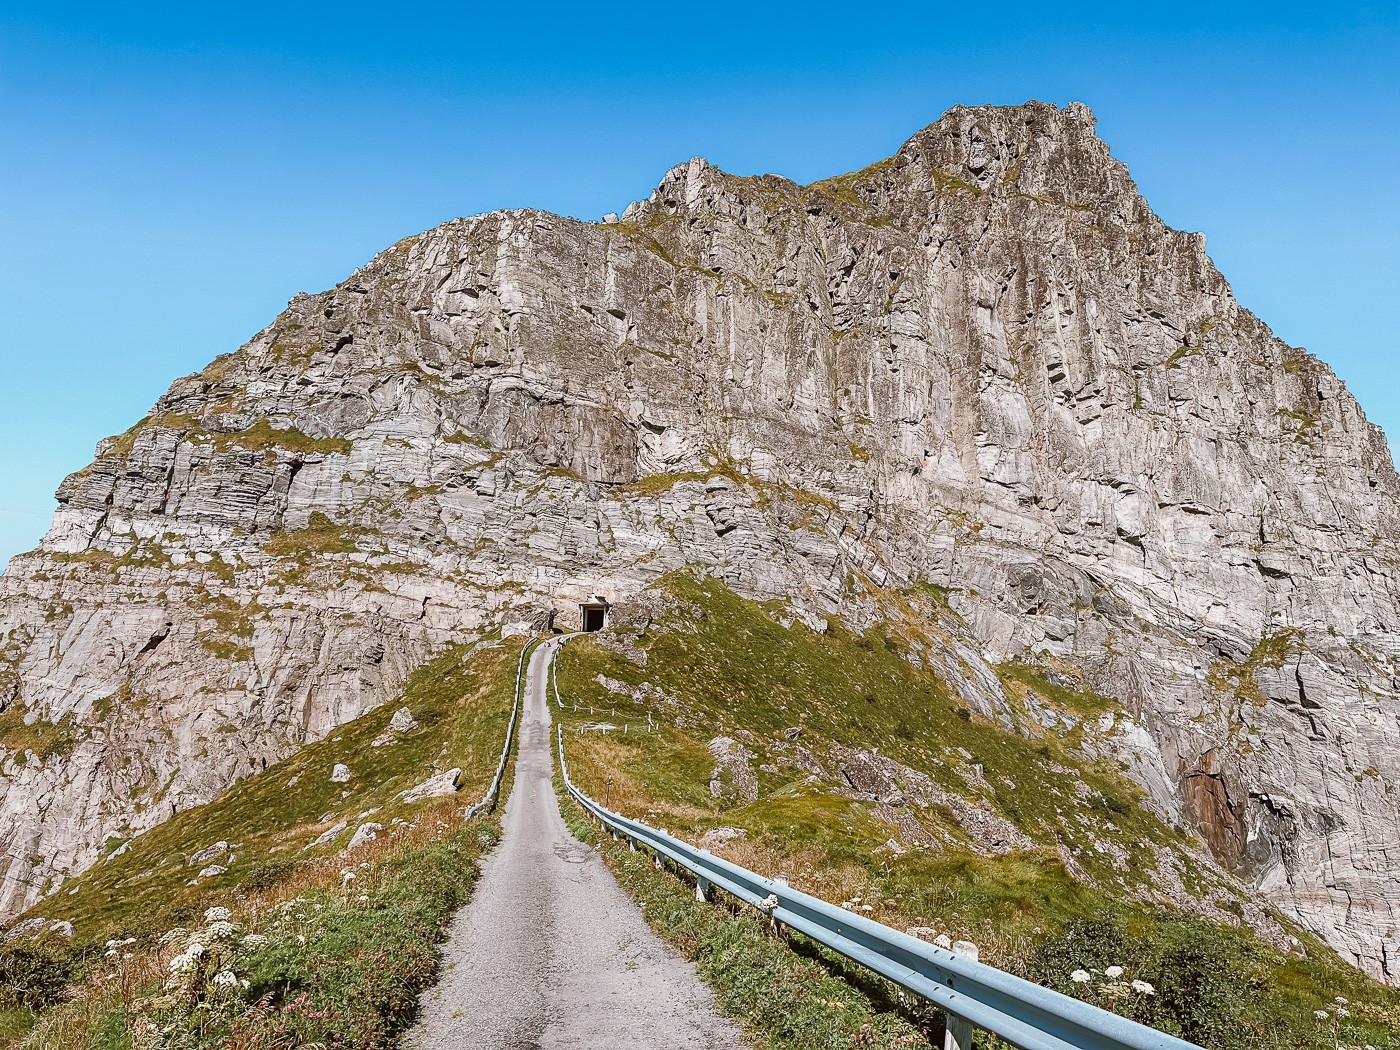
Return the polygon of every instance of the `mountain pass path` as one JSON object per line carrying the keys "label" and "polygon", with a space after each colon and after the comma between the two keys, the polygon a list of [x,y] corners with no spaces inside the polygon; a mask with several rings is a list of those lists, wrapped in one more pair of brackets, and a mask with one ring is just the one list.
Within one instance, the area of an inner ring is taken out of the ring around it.
{"label": "mountain pass path", "polygon": [[420,1020],[404,1042],[420,1050],[603,1048],[638,1050],[736,1050],[747,1045],[738,1026],[716,1015],[709,992],[691,965],[652,932],[595,850],[573,837],[563,822],[552,782],[551,722],[546,690],[549,666],[560,643],[551,640],[537,648],[529,663],[514,785],[505,809],[503,842],[486,860],[471,902],[455,917],[444,951],[443,972],[437,984],[422,995]]}

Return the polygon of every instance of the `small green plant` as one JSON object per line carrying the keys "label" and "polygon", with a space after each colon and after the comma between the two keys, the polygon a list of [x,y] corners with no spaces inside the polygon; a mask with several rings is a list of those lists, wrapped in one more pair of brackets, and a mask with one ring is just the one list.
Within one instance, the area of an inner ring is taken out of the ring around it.
{"label": "small green plant", "polygon": [[464,902],[477,873],[479,856],[493,839],[480,820],[436,839],[391,852],[385,860],[342,870],[338,884],[293,896],[255,917],[252,932],[222,906],[206,910],[202,927],[192,933],[170,930],[161,941],[181,949],[166,962],[167,978],[160,992],[137,1004],[140,1013],[164,1034],[163,1046],[190,1050],[229,1045],[250,1046],[316,1045],[359,1050],[381,1050],[412,1021],[418,993],[430,983],[439,965],[437,947],[448,919]]}

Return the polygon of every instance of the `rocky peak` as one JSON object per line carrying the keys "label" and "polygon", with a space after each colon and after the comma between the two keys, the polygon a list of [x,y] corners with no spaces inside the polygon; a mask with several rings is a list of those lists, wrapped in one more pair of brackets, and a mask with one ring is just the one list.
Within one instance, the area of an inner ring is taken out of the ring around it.
{"label": "rocky peak", "polygon": [[913,168],[906,180],[958,180],[994,197],[1021,196],[1079,209],[1122,209],[1118,216],[1122,221],[1143,222],[1150,214],[1125,166],[1112,157],[1108,146],[1095,133],[1096,118],[1088,106],[1074,102],[1062,109],[1045,103],[1031,102],[1019,107],[953,107],[937,122],[914,135],[894,156],[894,169]]}

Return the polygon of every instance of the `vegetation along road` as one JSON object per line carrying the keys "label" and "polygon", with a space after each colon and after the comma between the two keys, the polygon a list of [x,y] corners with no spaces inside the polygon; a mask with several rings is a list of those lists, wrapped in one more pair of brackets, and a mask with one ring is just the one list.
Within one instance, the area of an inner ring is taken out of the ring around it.
{"label": "vegetation along road", "polygon": [[421,1020],[405,1041],[410,1046],[430,1050],[471,1046],[483,1048],[627,1047],[717,1050],[746,1045],[737,1027],[717,1015],[693,967],[652,933],[595,851],[572,836],[563,822],[552,780],[550,717],[546,695],[549,666],[559,643],[550,641],[536,649],[529,664],[515,780],[505,811],[503,844],[487,860],[470,905],[457,915],[444,954],[444,972],[438,984],[423,995]]}

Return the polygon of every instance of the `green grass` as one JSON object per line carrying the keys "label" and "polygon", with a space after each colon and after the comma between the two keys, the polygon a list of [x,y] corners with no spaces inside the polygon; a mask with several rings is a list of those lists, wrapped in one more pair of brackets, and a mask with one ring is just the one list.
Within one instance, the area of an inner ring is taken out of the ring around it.
{"label": "green grass", "polygon": [[[1079,688],[1046,668],[1014,662],[998,669],[1009,707],[994,720],[971,711],[936,673],[914,667],[905,654],[937,626],[914,615],[920,606],[946,610],[946,604],[918,593],[890,597],[889,620],[860,634],[835,621],[825,634],[777,622],[784,604],[744,601],[715,580],[681,572],[661,582],[675,609],[643,632],[620,626],[606,636],[577,639],[565,647],[558,666],[559,690],[579,711],[567,711],[571,772],[583,790],[625,812],[693,840],[718,825],[741,828],[747,836],[719,850],[735,860],[833,902],[860,896],[876,919],[898,928],[921,925],[980,943],[984,959],[1034,979],[1062,979],[1072,967],[1052,971],[1042,950],[1087,916],[1114,915],[1130,933],[1136,956],[1164,986],[1228,973],[1244,982],[1226,1001],[1239,1008],[1231,1039],[1215,1037],[1212,1047],[1329,1046],[1311,1015],[1338,995],[1400,1011],[1400,995],[1367,978],[1296,929],[1307,954],[1285,956],[1242,930],[1144,903],[1154,898],[1157,851],[1176,857],[1185,883],[1197,892],[1229,885],[1198,856],[1194,842],[1156,816],[1140,788],[1115,764],[1088,757],[1100,715],[1120,713],[1116,702]],[[1031,847],[989,856],[948,806],[902,806],[939,845],[896,855],[879,847],[899,833],[879,806],[792,765],[793,745],[783,737],[793,727],[802,730],[796,743],[833,768],[835,747],[870,748],[930,777],[943,791],[995,813],[1029,836]],[[724,735],[750,750],[760,797],[747,803],[731,792],[711,796],[709,739]],[[1397,1028],[1362,1022],[1356,1007],[1357,1045],[1397,1046]],[[1273,637],[1260,647],[1258,662],[1272,662],[1290,641]],[[1059,716],[1050,730],[1028,711],[1032,703]],[[626,727],[626,734],[583,730],[598,720]],[[1152,1017],[1161,1026],[1191,1024],[1185,1015]],[[629,687],[623,695],[604,688],[599,676]],[[1181,953],[1183,942],[1200,948],[1196,956]]]}
{"label": "green grass", "polygon": [[30,1032],[35,1022],[35,1016],[33,1012],[25,1008],[0,1008],[0,1046],[16,1043]]}
{"label": "green grass", "polygon": [[[461,799],[476,800],[490,782],[510,712],[518,645],[513,642],[464,660],[465,648],[454,649],[425,665],[409,677],[399,698],[335,730],[328,739],[304,747],[287,760],[237,784],[215,802],[176,815],[137,838],[121,854],[99,862],[34,909],[34,913],[73,922],[79,944],[100,943],[110,937],[153,936],[201,911],[210,901],[243,891],[245,882],[265,879],[271,869],[290,864],[287,874],[318,854],[300,852],[319,832],[344,819],[354,828],[356,815],[378,807],[373,819],[386,824],[404,808],[393,797],[441,768],[462,768]],[[235,843],[235,859],[227,874],[187,885],[196,871],[187,862],[188,856],[217,841]],[[388,746],[371,747],[400,705],[407,705],[420,725]],[[354,773],[349,784],[331,783],[334,764],[344,761]],[[326,850],[345,846],[349,830]]]}
{"label": "green grass", "polygon": [[126,457],[131,454],[137,437],[147,428],[156,427],[180,431],[184,437],[212,442],[215,448],[221,451],[236,449],[259,451],[278,449],[311,454],[348,454],[353,444],[349,440],[337,437],[314,438],[295,428],[276,428],[266,418],[258,419],[249,429],[239,432],[207,431],[198,417],[175,413],[164,413],[145,417],[126,431],[112,438],[102,458]]}
{"label": "green grass", "polygon": [[1292,628],[1266,631],[1252,649],[1245,662],[1237,667],[1231,667],[1223,673],[1235,680],[1235,696],[1241,702],[1262,705],[1265,701],[1255,678],[1257,672],[1265,668],[1276,670],[1282,667],[1289,657],[1303,651],[1304,645],[1301,632]]}
{"label": "green grass", "polygon": [[347,439],[335,437],[323,438],[312,438],[296,428],[276,428],[266,419],[259,419],[247,430],[233,433],[217,432],[213,436],[215,447],[221,449],[239,448],[252,451],[279,449],[314,454],[348,454],[353,444]]}
{"label": "green grass", "polygon": [[318,511],[311,514],[307,526],[302,529],[275,533],[267,542],[266,549],[271,553],[283,556],[299,556],[323,554],[352,553],[358,549],[353,530],[332,521],[327,515]]}
{"label": "green grass", "polygon": [[[636,686],[647,681],[679,697],[702,714],[696,722],[714,730],[702,737],[653,712],[658,728],[623,745],[622,771],[634,780],[647,780],[660,798],[707,807],[709,758],[703,747],[709,737],[743,731],[772,743],[789,727],[805,727],[824,743],[856,748],[878,746],[882,754],[930,775],[942,789],[960,796],[969,792],[967,774],[981,766],[982,799],[1040,843],[1081,850],[1080,865],[1107,880],[1123,881],[1126,875],[1094,847],[1096,839],[1110,837],[1136,854],[1153,844],[1179,844],[1183,838],[1141,805],[1142,790],[1114,767],[1090,761],[1073,748],[1083,734],[1019,736],[968,710],[935,674],[916,670],[902,655],[908,643],[887,625],[857,635],[836,622],[822,635],[796,624],[787,629],[755,604],[745,602],[714,581],[673,576],[668,585],[697,612],[682,629],[653,632],[643,642],[649,655],[645,669],[587,639],[569,646],[561,663],[560,679],[587,704],[616,707],[619,699],[596,685],[598,673]],[[1109,710],[1107,700],[1052,686],[1025,668],[1011,667],[1008,677],[1035,683],[1049,707],[1067,703],[1072,712]],[[770,805],[808,805],[799,770],[759,775]],[[823,848],[856,850],[876,847],[893,832],[868,822],[841,828]],[[931,811],[918,815],[949,846],[967,840],[959,824]],[[1065,826],[1061,811],[1093,809],[1095,827]],[[624,706],[618,709],[640,721],[646,712]],[[1077,796],[1075,782],[1090,789],[1088,801]],[[813,831],[802,838],[814,846],[822,836]],[[693,757],[688,765],[675,762],[682,753]],[[770,761],[781,753],[765,743]]]}
{"label": "green grass", "polygon": [[1165,365],[1168,368],[1179,368],[1182,362],[1186,357],[1200,355],[1203,350],[1199,347],[1193,347],[1186,345],[1182,345],[1175,350],[1166,360]]}
{"label": "green grass", "polygon": [[716,472],[673,472],[647,475],[633,483],[610,487],[607,493],[614,498],[622,499],[635,497],[652,498],[665,494],[679,484],[686,482],[704,482]]}
{"label": "green grass", "polygon": [[1052,708],[1083,717],[1096,717],[1119,710],[1120,705],[1109,698],[1053,680],[1044,668],[1018,661],[1011,661],[997,666],[997,674],[1009,692],[1020,693],[1018,687],[1049,703]]}
{"label": "green grass", "polygon": [[874,163],[854,172],[836,176],[810,184],[806,189],[821,192],[853,207],[869,210],[870,206],[857,193],[856,186],[868,181],[878,173],[893,166],[896,158],[890,157]]}
{"label": "green grass", "polygon": [[16,702],[0,713],[0,750],[12,752],[28,752],[32,760],[41,763],[54,756],[65,757],[87,736],[86,730],[74,720],[66,716],[54,722],[42,718],[26,721],[28,709],[23,703]]}
{"label": "green grass", "polygon": [[484,852],[496,839],[494,824],[478,821],[467,827],[457,825],[437,839],[405,847],[368,869],[361,869],[350,893],[329,888],[306,894],[259,917],[256,931],[269,939],[265,948],[233,958],[230,970],[249,983],[229,1009],[218,997],[209,996],[194,1010],[181,1003],[155,1011],[158,1023],[178,1034],[172,1043],[191,1047],[221,1046],[230,1038],[257,1045],[325,1045],[371,1049],[393,1045],[394,1037],[413,1022],[418,994],[432,982],[438,970],[438,945],[453,914],[466,903]]}
{"label": "green grass", "polygon": [[[513,699],[519,640],[471,652],[465,646],[448,651],[410,676],[399,697],[241,783],[211,804],[177,815],[108,855],[29,913],[72,921],[76,936],[43,944],[55,967],[75,979],[80,993],[42,1012],[32,1032],[8,1037],[29,1049],[130,1044],[131,1027],[155,1016],[172,1035],[164,1045],[205,1047],[233,1038],[378,1048],[408,1021],[416,995],[436,971],[436,946],[448,917],[466,900],[481,855],[499,836],[494,816],[461,823],[462,810],[482,796],[495,769]],[[159,938],[172,928],[198,929],[206,907],[229,907],[242,930],[269,935],[269,946],[246,958],[235,951],[219,961],[249,981],[249,988],[228,1001],[214,997],[210,986],[176,1002],[161,993],[163,971],[175,949],[160,947]],[[459,793],[410,805],[394,797],[442,768],[462,768]],[[227,873],[196,880],[189,855],[220,840],[231,844]],[[385,746],[373,747],[400,704],[409,707],[419,725]],[[341,854],[358,822],[371,819],[385,826],[378,839],[349,855]],[[111,961],[103,942],[132,938],[132,961]],[[324,846],[306,849],[319,833],[343,820],[349,827]],[[337,761],[351,766],[350,783],[330,782]],[[341,869],[347,866],[359,877],[342,882]],[[0,997],[0,1009],[23,1006]]]}

